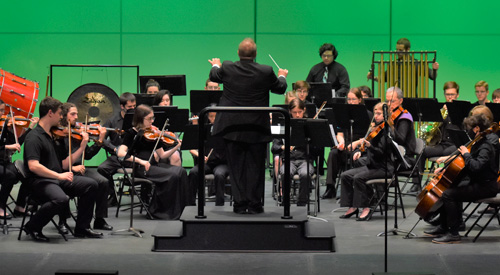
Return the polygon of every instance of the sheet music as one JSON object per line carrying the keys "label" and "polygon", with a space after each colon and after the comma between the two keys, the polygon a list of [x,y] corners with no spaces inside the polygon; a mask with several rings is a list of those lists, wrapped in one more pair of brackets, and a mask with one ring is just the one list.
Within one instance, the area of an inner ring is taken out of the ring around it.
{"label": "sheet music", "polygon": [[285,131],[284,126],[278,125],[271,125],[271,134],[274,135],[283,135]]}

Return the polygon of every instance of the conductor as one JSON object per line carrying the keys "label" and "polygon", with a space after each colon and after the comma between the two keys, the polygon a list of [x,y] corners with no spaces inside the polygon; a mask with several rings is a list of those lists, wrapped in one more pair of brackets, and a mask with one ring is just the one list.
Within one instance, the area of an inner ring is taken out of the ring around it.
{"label": "conductor", "polygon": [[[256,214],[263,213],[262,200],[265,178],[265,167],[266,145],[271,141],[269,115],[265,113],[233,113],[221,112],[216,118],[212,134],[222,135],[226,146],[226,154],[230,172],[230,180],[234,199],[233,212],[240,214]],[[224,90],[218,106],[233,106],[242,107],[246,106],[269,107],[269,91],[279,94],[284,94],[287,88],[286,79],[289,70],[279,69],[278,78],[270,66],[258,64],[255,60],[257,51],[255,42],[250,38],[246,38],[239,44],[238,53],[240,60],[235,62],[225,61],[222,65],[218,57],[208,61],[213,65],[209,75],[210,81],[224,84]]]}

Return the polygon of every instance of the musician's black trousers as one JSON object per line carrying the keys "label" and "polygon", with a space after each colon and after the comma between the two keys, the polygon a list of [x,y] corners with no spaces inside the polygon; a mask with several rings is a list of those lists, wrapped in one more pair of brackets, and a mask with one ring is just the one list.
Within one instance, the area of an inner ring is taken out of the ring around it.
{"label": "musician's black trousers", "polygon": [[94,206],[98,189],[98,185],[96,181],[90,178],[81,176],[74,176],[73,181],[61,181],[50,179],[38,179],[33,182],[32,187],[32,193],[35,199],[41,204],[38,210],[26,225],[29,228],[33,231],[41,231],[44,226],[49,223],[51,218],[60,213],[66,209],[69,201],[69,197],[78,197],[78,214],[76,224],[77,229],[82,230],[90,228]]}
{"label": "musician's black trousers", "polygon": [[445,229],[449,230],[451,234],[458,235],[458,229],[462,221],[462,202],[476,201],[482,199],[496,196],[497,193],[496,184],[481,184],[476,182],[472,182],[466,185],[460,184],[456,187],[445,190],[442,197],[443,206],[441,209],[441,226]]}

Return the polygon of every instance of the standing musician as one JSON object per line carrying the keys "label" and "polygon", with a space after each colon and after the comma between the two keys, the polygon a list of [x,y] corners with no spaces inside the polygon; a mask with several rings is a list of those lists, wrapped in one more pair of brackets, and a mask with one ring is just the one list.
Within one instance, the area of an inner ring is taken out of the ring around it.
{"label": "standing musician", "polygon": [[[127,130],[124,135],[123,143],[119,148],[117,156],[124,159],[128,154],[129,148],[135,152],[135,162],[137,166],[135,173],[135,177],[145,178],[153,182],[154,186],[154,193],[149,208],[150,213],[156,218],[165,219],[178,219],[182,213],[188,196],[187,189],[188,180],[186,171],[182,167],[165,164],[161,166],[157,166],[159,159],[168,158],[181,145],[180,140],[174,148],[169,148],[169,145],[162,141],[156,146],[156,140],[159,136],[160,132],[157,128],[153,126],[154,116],[153,110],[148,105],[139,105],[135,111],[133,119],[133,128]],[[130,163],[133,159],[132,155],[124,160]],[[152,140],[147,140],[150,135]]]}
{"label": "standing musician", "polygon": [[[385,152],[389,150],[384,134],[384,130],[392,132],[393,128],[391,119],[387,119],[388,126],[384,121],[383,110],[384,103],[379,103],[374,106],[373,112],[374,116],[374,124],[367,138],[361,139],[361,143],[365,145],[367,153],[367,164],[363,166],[351,169],[346,171],[341,174],[341,207],[350,207],[344,215],[340,216],[341,219],[347,219],[354,215],[358,216],[360,207],[362,210],[357,221],[366,221],[370,218],[372,210],[370,207],[370,200],[373,196],[373,188],[365,183],[370,179],[385,177],[386,172],[385,159]],[[392,174],[394,169],[391,157],[387,157],[387,173]],[[355,151],[352,159],[357,160],[361,155],[361,151]],[[389,118],[392,114],[389,107],[388,114]]]}
{"label": "standing musician", "polygon": [[[220,137],[214,136],[210,138],[212,146],[205,146],[205,152],[203,156],[205,159],[205,173],[209,174],[213,173],[214,177],[214,181],[215,191],[210,190],[208,191],[209,195],[215,193],[216,200],[215,203],[216,206],[223,206],[224,204],[225,185],[227,181],[227,177],[229,176],[229,169],[225,153],[224,141]],[[198,162],[199,154],[198,150],[190,150],[194,160],[194,166],[189,173],[190,205],[195,205],[195,201],[198,183]],[[217,112],[209,112],[207,116],[210,124],[213,125]]]}
{"label": "standing musician", "polygon": [[[110,205],[117,205],[117,197],[115,192],[113,176],[121,166],[116,156],[119,147],[123,141],[123,136],[118,134],[117,132],[107,131],[107,136],[103,143],[103,147],[110,156],[102,163],[98,167],[97,171],[102,175],[108,179],[108,188],[110,196]],[[117,129],[121,130],[123,125],[123,120],[125,115],[128,110],[132,110],[136,108],[136,101],[135,97],[132,93],[126,92],[119,97],[121,111],[103,124],[104,127]]]}
{"label": "standing musician", "polygon": [[[396,54],[399,62],[402,62],[405,52],[410,52],[411,45],[410,41],[406,38],[400,38],[396,43],[396,51],[401,53]],[[428,72],[429,78],[436,81],[437,76],[437,72],[439,68],[439,63],[437,62],[432,63],[432,68],[427,68]],[[413,70],[414,70],[415,88],[418,84],[418,73],[421,61],[415,60]],[[398,80],[397,78],[398,83],[403,83],[401,78],[405,77],[402,66],[400,66],[398,74]],[[373,79],[378,82],[378,77],[373,77],[373,73],[371,68],[367,75],[367,80]],[[388,81],[387,74],[387,70],[385,73],[385,80]]]}
{"label": "standing musician", "polygon": [[[497,177],[498,179],[498,164],[496,150],[493,144],[486,138],[482,138],[471,146],[470,153],[466,146],[462,146],[458,149],[464,160],[465,166],[464,170],[469,179],[464,180],[459,183],[454,183],[450,188],[445,190],[441,198],[443,206],[440,208],[441,224],[432,230],[423,231],[427,235],[435,237],[431,242],[442,244],[455,243],[459,243],[461,238],[458,232],[461,224],[462,208],[462,202],[467,201],[474,201],[485,198],[494,197],[498,191]],[[476,114],[464,119],[464,126],[468,133],[472,138],[477,137],[482,132],[490,127],[490,120],[483,114]],[[438,168],[434,173],[438,174],[442,172],[442,168]]]}
{"label": "standing musician", "polygon": [[[223,135],[225,142],[234,202],[233,211],[239,214],[263,212],[262,202],[265,179],[266,144],[271,141],[269,115],[265,113],[231,113],[223,112],[216,116],[214,127],[214,135]],[[269,106],[269,91],[280,94],[284,93],[287,87],[286,78],[288,71],[280,68],[277,77],[270,66],[258,64],[254,61],[257,53],[257,47],[253,39],[247,38],[239,44],[238,53],[240,60],[236,62],[225,61],[222,65],[219,58],[209,60],[212,66],[210,73],[210,80],[224,85],[224,91],[219,102],[219,106],[254,106],[265,107]]]}
{"label": "standing musician", "polygon": [[[447,107],[445,103],[442,110],[443,118],[443,122],[438,127],[435,122],[430,125],[433,125],[431,131],[434,131],[435,135],[440,133],[440,139],[438,143],[434,145],[426,146],[420,159],[418,165],[419,172],[422,174],[424,170],[425,166],[425,161],[427,158],[441,156],[449,155],[457,149],[451,139],[449,134],[449,130],[452,129],[459,130],[457,126],[453,125],[450,118],[447,114]],[[444,95],[447,102],[451,102],[458,99],[459,95],[459,85],[453,81],[449,81],[444,84]],[[414,177],[413,180],[413,185],[410,190],[410,192],[418,192],[421,188],[421,183],[418,177]],[[427,134],[431,135],[434,133],[429,133]]]}
{"label": "standing musician", "polygon": [[338,52],[332,43],[326,43],[321,46],[319,50],[319,54],[322,59],[322,62],[315,65],[311,68],[309,73],[306,79],[307,82],[322,82],[326,83],[328,82],[332,84],[332,89],[335,90],[336,97],[344,97],[348,93],[350,86],[349,76],[345,67],[339,63],[334,60],[338,57]]}
{"label": "standing musician", "polygon": [[[94,229],[109,230],[114,229],[104,220],[108,217],[107,200],[109,194],[108,189],[108,180],[95,170],[89,170],[85,168],[82,158],[82,155],[85,160],[89,160],[97,154],[101,148],[106,132],[106,127],[98,126],[98,136],[94,136],[94,144],[88,147],[89,138],[89,134],[83,130],[85,126],[84,124],[80,129],[81,140],[73,138],[71,142],[71,157],[72,163],[69,165],[69,142],[68,137],[63,138],[56,141],[58,153],[62,156],[63,161],[62,166],[66,172],[70,166],[75,174],[91,178],[98,183],[98,190],[96,199]],[[76,105],[70,102],[62,104],[62,118],[59,124],[63,127],[68,127],[68,122],[72,128],[75,128],[78,117],[78,111]],[[59,226],[62,227],[65,223],[60,221]]]}
{"label": "standing musician", "polygon": [[[307,206],[309,195],[309,188],[311,183],[310,179],[314,171],[313,161],[315,157],[309,157],[309,162],[305,161],[308,159],[306,148],[306,146],[296,146],[290,149],[290,178],[293,178],[293,174],[298,174],[300,179],[298,199],[297,200],[297,206]],[[289,111],[292,118],[297,119],[304,118],[306,107],[305,103],[301,99],[295,98],[289,104]],[[274,154],[283,154],[285,147],[283,139],[274,139],[271,151]],[[280,175],[283,180],[284,168],[284,164],[282,164],[280,168]],[[311,148],[311,151],[317,151],[317,148]],[[315,154],[310,152],[312,156]],[[281,155],[282,159],[285,156]]]}
{"label": "standing musician", "polygon": [[[322,199],[327,199],[334,198],[336,195],[335,184],[337,175],[341,167],[347,165],[347,154],[345,154],[345,140],[350,141],[351,139],[349,135],[349,129],[343,129],[343,132],[338,132],[336,136],[338,142],[338,146],[330,151],[327,162],[327,166],[326,187],[325,193],[322,195]],[[363,95],[358,88],[351,88],[346,98],[347,104],[357,105],[364,104]],[[354,132],[352,140],[360,140],[363,136],[358,133]],[[373,115],[371,111],[367,110],[369,119],[372,120]],[[348,146],[350,151],[351,146]],[[344,132],[348,134],[346,136]]]}
{"label": "standing musician", "polygon": [[92,178],[78,176],[74,176],[73,172],[63,172],[62,162],[56,152],[55,145],[51,128],[57,126],[62,116],[61,111],[62,102],[51,97],[44,97],[39,106],[40,119],[38,125],[26,136],[24,148],[24,164],[29,174],[28,178],[32,188],[32,196],[42,205],[25,226],[24,230],[36,241],[50,241],[42,232],[43,227],[56,215],[67,209],[69,201],[69,196],[79,197],[77,222],[74,233],[76,237],[102,238],[102,234],[94,231],[90,228],[90,224],[99,185]]}
{"label": "standing musician", "polygon": [[[2,116],[3,122],[3,127],[1,128],[0,153],[0,178],[2,178],[0,190],[0,220],[4,220],[4,215],[6,219],[12,219],[11,215],[4,211],[6,207],[9,195],[14,185],[18,182],[20,177],[18,172],[12,161],[12,155],[16,152],[20,152],[21,147],[28,132],[35,127],[38,121],[37,117],[30,119],[28,130],[16,139],[15,133],[12,131],[12,127],[8,126],[8,125],[11,120],[8,116]],[[20,186],[16,203],[14,210],[14,214],[20,216],[24,215],[26,200],[29,191],[28,185],[23,182]],[[0,98],[0,114],[4,114],[6,105]]]}

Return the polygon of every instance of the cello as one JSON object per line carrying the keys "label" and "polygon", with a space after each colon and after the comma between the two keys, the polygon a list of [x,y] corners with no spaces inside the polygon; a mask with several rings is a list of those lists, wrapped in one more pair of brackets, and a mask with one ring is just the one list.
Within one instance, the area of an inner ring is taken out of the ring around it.
{"label": "cello", "polygon": [[[423,189],[417,197],[418,202],[415,211],[419,216],[425,220],[427,220],[442,206],[442,202],[440,200],[445,190],[451,187],[454,183],[458,183],[464,176],[465,161],[462,155],[461,155],[457,149],[452,155],[441,172],[435,175]],[[469,152],[474,144],[491,133],[498,131],[499,126],[496,122],[492,126],[479,134],[465,145]]]}

